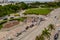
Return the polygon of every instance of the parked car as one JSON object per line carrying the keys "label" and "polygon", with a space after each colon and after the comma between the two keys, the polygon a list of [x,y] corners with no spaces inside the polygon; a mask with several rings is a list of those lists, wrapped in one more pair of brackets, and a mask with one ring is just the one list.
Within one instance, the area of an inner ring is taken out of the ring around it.
{"label": "parked car", "polygon": [[56,33],[54,37],[54,40],[57,40],[59,35],[59,33]]}
{"label": "parked car", "polygon": [[28,30],[29,28],[29,26],[28,26],[24,29]]}
{"label": "parked car", "polygon": [[30,27],[31,28],[35,25],[33,24],[31,24]]}

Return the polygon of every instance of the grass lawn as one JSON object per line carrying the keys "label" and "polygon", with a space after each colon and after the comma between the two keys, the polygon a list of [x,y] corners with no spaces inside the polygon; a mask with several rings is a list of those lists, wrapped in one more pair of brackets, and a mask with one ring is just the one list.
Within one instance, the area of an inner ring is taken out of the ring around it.
{"label": "grass lawn", "polygon": [[48,14],[53,10],[48,8],[49,9],[43,9],[37,8],[33,8],[31,9],[27,9],[24,14],[27,15],[27,14],[31,14],[42,15],[46,15]]}

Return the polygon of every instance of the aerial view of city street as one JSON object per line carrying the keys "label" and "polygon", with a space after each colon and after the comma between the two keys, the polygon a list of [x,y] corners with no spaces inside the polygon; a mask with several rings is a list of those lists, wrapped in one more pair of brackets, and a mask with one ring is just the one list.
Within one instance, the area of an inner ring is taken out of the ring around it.
{"label": "aerial view of city street", "polygon": [[60,0],[0,0],[0,40],[60,40]]}

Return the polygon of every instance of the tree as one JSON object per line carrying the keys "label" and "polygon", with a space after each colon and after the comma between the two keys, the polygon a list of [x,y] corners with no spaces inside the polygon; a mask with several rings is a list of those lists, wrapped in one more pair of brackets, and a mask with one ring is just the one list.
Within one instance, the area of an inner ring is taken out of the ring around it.
{"label": "tree", "polygon": [[53,24],[49,24],[48,29],[49,30],[55,30],[55,28]]}
{"label": "tree", "polygon": [[39,40],[39,38],[40,37],[36,36],[35,40]]}
{"label": "tree", "polygon": [[0,6],[0,17],[7,15],[18,12],[19,9],[20,11],[20,7],[18,5],[14,4],[10,4],[8,5]]}
{"label": "tree", "polygon": [[45,40],[44,36],[42,35],[40,35],[39,38],[39,40]]}
{"label": "tree", "polygon": [[38,37],[37,35],[35,40],[45,40],[44,36],[43,35],[39,35]]}
{"label": "tree", "polygon": [[28,5],[26,3],[22,2],[20,4],[20,8],[23,9],[23,10],[28,8]]}
{"label": "tree", "polygon": [[48,38],[49,39],[51,34],[50,34],[49,30],[45,28],[42,32],[42,34],[43,36]]}
{"label": "tree", "polygon": [[38,36],[37,36],[35,40],[45,40],[46,37],[48,40],[50,39],[50,35],[51,35],[48,29],[45,28],[42,32],[42,34]]}
{"label": "tree", "polygon": [[29,4],[29,7],[32,8],[38,8],[40,6],[40,2],[36,1],[38,2],[33,2]]}

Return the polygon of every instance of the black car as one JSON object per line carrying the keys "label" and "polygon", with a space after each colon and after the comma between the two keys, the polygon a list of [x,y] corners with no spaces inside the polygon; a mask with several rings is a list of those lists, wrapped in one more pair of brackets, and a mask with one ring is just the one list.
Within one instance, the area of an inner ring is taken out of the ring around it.
{"label": "black car", "polygon": [[57,40],[59,36],[59,34],[57,32],[54,37],[54,40]]}

